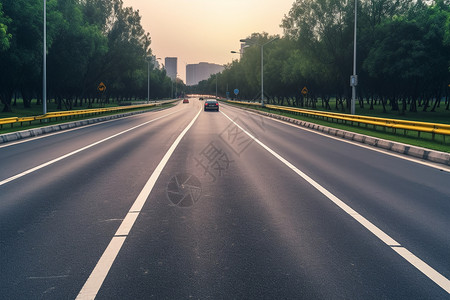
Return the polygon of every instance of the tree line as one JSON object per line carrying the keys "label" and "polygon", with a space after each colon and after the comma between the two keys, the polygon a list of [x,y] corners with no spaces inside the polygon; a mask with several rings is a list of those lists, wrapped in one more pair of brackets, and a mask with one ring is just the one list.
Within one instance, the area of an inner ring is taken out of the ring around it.
{"label": "tree line", "polygon": [[[367,106],[372,110],[375,104],[382,105],[384,111],[391,110],[403,113],[407,111],[433,111],[442,104],[449,111],[450,73],[450,11],[449,0],[424,1],[420,0],[357,0],[357,72],[358,76],[357,103],[361,107]],[[264,91],[269,103],[284,104],[315,108],[319,105],[325,109],[346,111],[350,110],[351,93],[350,78],[353,72],[354,18],[355,1],[341,0],[297,0],[282,21],[284,36],[264,46]],[[240,91],[238,97],[245,99],[260,99],[260,56],[260,46],[274,38],[266,33],[255,33],[247,38],[248,42],[241,58],[230,63],[218,77],[218,93],[224,96],[227,91],[231,93],[235,87]],[[216,76],[212,77],[192,89],[211,94],[215,92]],[[306,96],[300,92],[306,86],[309,92]]]}
{"label": "tree line", "polygon": [[[128,100],[134,97],[147,98],[147,83],[148,63],[145,59],[152,54],[150,46],[151,42],[150,35],[142,28],[140,12],[124,6],[122,0],[47,0],[47,82],[48,98],[57,103],[59,108],[70,109],[74,106],[89,105],[94,101]],[[14,99],[18,97],[23,98],[24,107],[30,107],[32,99],[37,99],[37,104],[42,104],[43,79],[43,21],[44,9],[42,0],[1,0],[0,6],[0,98],[5,113],[11,111]],[[159,70],[150,62],[150,95],[151,99],[171,96],[172,82],[166,75],[165,70]],[[107,88],[105,94],[100,94],[97,88],[102,81]]]}

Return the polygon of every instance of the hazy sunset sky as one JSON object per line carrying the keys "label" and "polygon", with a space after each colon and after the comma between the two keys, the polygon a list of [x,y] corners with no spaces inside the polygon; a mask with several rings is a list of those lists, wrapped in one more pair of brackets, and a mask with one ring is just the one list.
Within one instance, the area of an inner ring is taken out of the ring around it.
{"label": "hazy sunset sky", "polygon": [[295,0],[123,0],[125,6],[130,6],[139,11],[142,18],[141,23],[146,31],[150,33],[152,41],[151,47],[154,55],[161,58],[164,64],[164,57],[178,57],[178,73],[185,82],[185,65],[194,63],[205,62],[221,64],[228,64],[239,55],[229,53],[233,50],[239,50],[240,45],[239,40],[248,36],[255,32],[266,32],[271,35],[283,33],[280,25],[284,15],[288,14]]}

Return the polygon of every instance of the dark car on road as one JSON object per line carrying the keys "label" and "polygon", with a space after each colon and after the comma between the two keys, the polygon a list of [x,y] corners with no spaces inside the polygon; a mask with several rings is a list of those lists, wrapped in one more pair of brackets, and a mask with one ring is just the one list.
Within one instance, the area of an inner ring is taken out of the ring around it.
{"label": "dark car on road", "polygon": [[205,111],[210,110],[214,110],[219,111],[219,104],[217,100],[208,100],[205,102],[204,109]]}

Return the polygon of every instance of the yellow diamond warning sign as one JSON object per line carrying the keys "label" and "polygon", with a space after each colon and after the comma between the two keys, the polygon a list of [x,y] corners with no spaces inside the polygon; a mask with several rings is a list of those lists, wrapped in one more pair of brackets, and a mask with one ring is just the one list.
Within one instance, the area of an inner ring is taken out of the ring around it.
{"label": "yellow diamond warning sign", "polygon": [[308,90],[306,86],[304,87],[303,88],[301,92],[303,95],[304,95],[308,94]]}
{"label": "yellow diamond warning sign", "polygon": [[106,89],[106,85],[102,82],[98,85],[97,90],[100,92],[104,92]]}

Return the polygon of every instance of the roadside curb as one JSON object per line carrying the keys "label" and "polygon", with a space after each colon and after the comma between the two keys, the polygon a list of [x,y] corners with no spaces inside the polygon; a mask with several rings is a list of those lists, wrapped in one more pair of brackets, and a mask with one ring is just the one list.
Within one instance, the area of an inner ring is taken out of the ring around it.
{"label": "roadside curb", "polygon": [[159,111],[167,108],[157,108],[159,109],[150,110],[138,111],[107,116],[65,123],[58,124],[42,127],[36,128],[20,131],[4,134],[0,134],[0,144],[23,139],[42,135],[54,132],[83,126],[115,119],[126,117],[133,115],[145,113]]}
{"label": "roadside curb", "polygon": [[387,140],[339,129],[329,127],[308,122],[279,115],[260,111],[243,107],[239,107],[239,108],[250,111],[275,119],[281,120],[330,135],[349,140],[365,144],[386,150],[425,160],[432,162],[450,166],[450,153],[447,153],[420,147]]}

